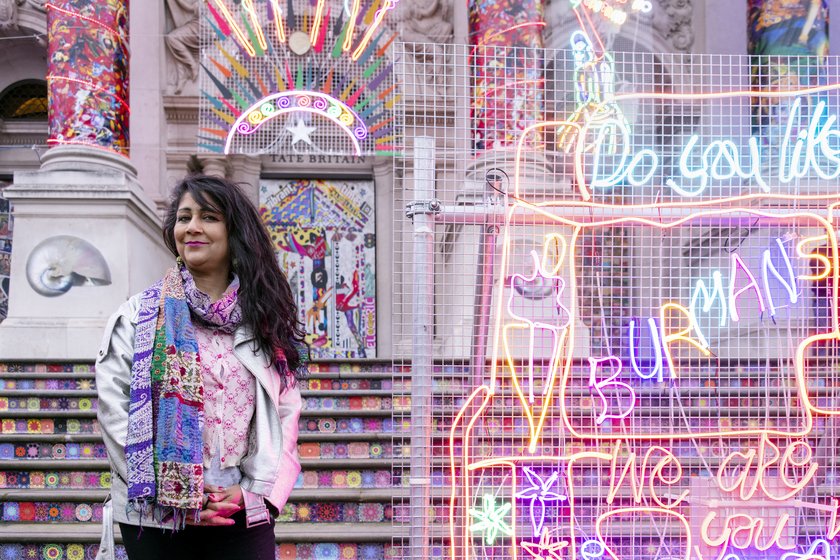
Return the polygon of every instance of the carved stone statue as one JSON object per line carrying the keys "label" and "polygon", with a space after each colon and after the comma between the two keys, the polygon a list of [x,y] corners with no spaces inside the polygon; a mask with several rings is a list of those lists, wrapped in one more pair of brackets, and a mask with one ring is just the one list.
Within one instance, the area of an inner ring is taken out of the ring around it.
{"label": "carved stone statue", "polygon": [[695,39],[692,27],[693,8],[692,0],[659,0],[653,11],[654,16],[653,21],[654,28],[667,38],[676,52],[690,52]]}
{"label": "carved stone statue", "polygon": [[425,66],[428,83],[438,89],[442,88],[445,83],[445,77],[441,73],[441,68],[445,67],[444,63],[445,51],[441,45],[449,42],[453,39],[452,10],[452,0],[413,0],[403,3],[398,17],[401,24],[400,34],[403,41],[407,43],[406,48],[415,58],[419,62]]}
{"label": "carved stone statue", "polygon": [[47,0],[17,0],[18,5],[22,5],[25,3],[32,7],[41,12],[46,12],[46,6]]}
{"label": "carved stone statue", "polygon": [[179,94],[187,83],[196,81],[198,74],[199,36],[198,0],[167,0],[167,4],[173,23],[173,28],[165,37],[165,43],[175,61],[175,74],[174,93]]}
{"label": "carved stone statue", "polygon": [[0,30],[9,29],[17,27],[18,21],[18,7],[21,3],[21,0],[0,0]]}

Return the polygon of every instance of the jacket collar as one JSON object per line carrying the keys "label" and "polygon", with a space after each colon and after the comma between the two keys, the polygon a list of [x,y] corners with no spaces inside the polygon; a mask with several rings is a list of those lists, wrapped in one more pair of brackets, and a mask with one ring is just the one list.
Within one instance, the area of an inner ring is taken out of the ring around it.
{"label": "jacket collar", "polygon": [[252,328],[242,325],[234,331],[234,352],[238,358],[253,375],[269,396],[276,407],[279,406],[279,396],[282,391],[279,376],[273,366],[269,364],[265,354],[256,350],[254,346],[255,338]]}
{"label": "jacket collar", "polygon": [[236,346],[255,340],[255,335],[251,327],[248,325],[241,324],[234,332],[234,345]]}

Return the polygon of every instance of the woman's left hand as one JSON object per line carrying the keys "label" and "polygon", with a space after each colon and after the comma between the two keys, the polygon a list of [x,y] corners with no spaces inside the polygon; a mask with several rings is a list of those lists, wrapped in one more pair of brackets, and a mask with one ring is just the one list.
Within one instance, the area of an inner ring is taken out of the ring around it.
{"label": "woman's left hand", "polygon": [[212,485],[205,485],[205,492],[209,492],[209,499],[211,502],[222,503],[229,503],[237,506],[241,509],[244,505],[244,500],[241,488],[239,484],[235,484],[226,488]]}

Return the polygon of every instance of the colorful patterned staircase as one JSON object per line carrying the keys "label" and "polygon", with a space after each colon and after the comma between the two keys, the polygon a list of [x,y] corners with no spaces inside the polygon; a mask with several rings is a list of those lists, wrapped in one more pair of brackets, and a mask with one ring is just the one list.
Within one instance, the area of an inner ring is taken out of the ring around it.
{"label": "colorful patterned staircase", "polygon": [[[305,406],[301,416],[299,444],[302,471],[290,501],[279,515],[276,530],[279,558],[320,559],[380,559],[401,558],[401,542],[406,533],[403,479],[407,479],[408,425],[399,415],[408,406],[407,386],[389,363],[367,362],[320,362],[311,365],[312,376],[301,386]],[[86,364],[15,364],[0,364],[0,560],[23,558],[80,560],[95,557],[101,528],[102,505],[110,484],[107,459],[96,419],[97,403],[93,368]],[[117,554],[125,556],[121,545]]]}

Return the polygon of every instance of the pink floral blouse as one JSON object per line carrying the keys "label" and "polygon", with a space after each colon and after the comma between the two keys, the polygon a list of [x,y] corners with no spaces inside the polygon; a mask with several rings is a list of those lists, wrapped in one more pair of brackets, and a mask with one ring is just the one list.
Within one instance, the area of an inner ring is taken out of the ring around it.
{"label": "pink floral blouse", "polygon": [[247,452],[251,421],[254,414],[256,393],[256,379],[239,361],[233,353],[233,334],[228,334],[211,328],[195,325],[196,336],[201,364],[204,389],[204,411],[205,423],[203,435],[204,467],[209,470],[213,457],[220,459],[221,468],[236,467]]}

